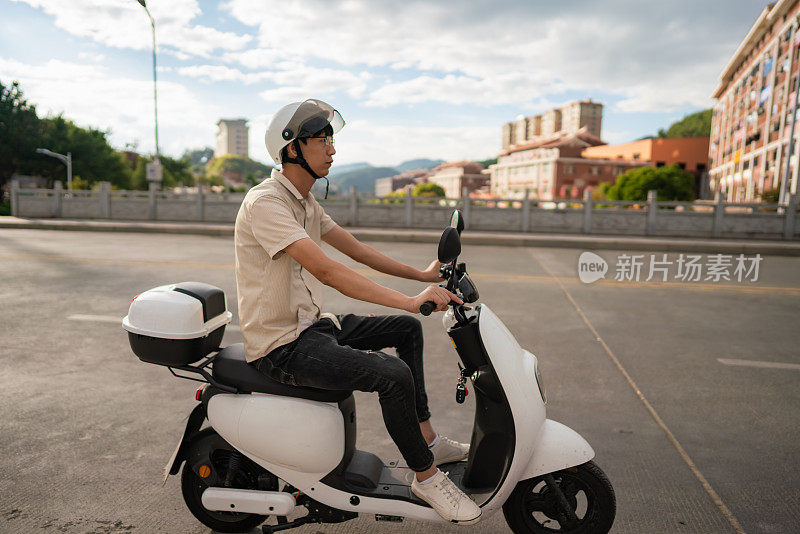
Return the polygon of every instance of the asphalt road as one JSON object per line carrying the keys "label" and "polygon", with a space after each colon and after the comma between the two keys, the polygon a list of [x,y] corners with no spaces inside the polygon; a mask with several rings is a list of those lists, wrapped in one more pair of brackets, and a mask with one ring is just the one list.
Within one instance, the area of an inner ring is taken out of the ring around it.
{"label": "asphalt road", "polygon": [[[548,416],[578,430],[594,447],[597,461],[615,485],[618,507],[613,533],[708,533],[745,532],[782,533],[800,531],[800,420],[800,328],[800,258],[764,256],[757,281],[644,282],[614,280],[614,267],[623,251],[597,251],[611,266],[607,278],[588,285],[578,281],[579,250],[472,246],[462,254],[485,303],[500,316],[522,344],[538,356],[549,396]],[[161,488],[160,475],[194,404],[195,383],[174,378],[166,369],[142,363],[133,356],[119,322],[134,295],[155,285],[186,280],[206,281],[224,289],[235,315],[235,289],[231,238],[0,229],[0,379],[0,532],[198,532],[209,532],[185,509],[176,476]],[[456,356],[436,316],[424,319],[427,380],[434,425],[442,434],[468,442],[472,425],[473,403],[455,404]],[[369,515],[338,525],[311,525],[294,530],[297,534],[355,532],[509,532],[500,512],[469,528],[418,522],[378,523]],[[382,424],[376,396],[358,394],[359,447],[390,459],[400,457]],[[406,263],[422,267],[434,258],[436,244],[371,243],[375,247]],[[344,313],[388,313],[387,309],[354,301],[328,289],[326,296],[329,310]],[[410,294],[418,292],[421,284],[371,273],[374,280]],[[225,343],[241,341],[238,331],[228,330]]]}

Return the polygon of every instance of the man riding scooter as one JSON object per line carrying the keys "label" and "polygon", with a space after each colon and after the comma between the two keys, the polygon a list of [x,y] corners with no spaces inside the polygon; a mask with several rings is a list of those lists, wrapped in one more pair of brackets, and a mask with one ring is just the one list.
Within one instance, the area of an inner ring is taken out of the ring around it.
{"label": "man riding scooter", "polygon": [[[457,296],[438,285],[440,263],[435,260],[423,271],[393,260],[354,238],[349,232],[335,224],[309,192],[315,181],[328,175],[335,151],[333,137],[345,123],[338,112],[323,101],[311,99],[286,105],[273,116],[265,136],[267,151],[281,168],[248,192],[237,215],[235,230],[236,274],[240,323],[248,363],[270,377],[286,384],[333,390],[355,390],[378,393],[385,425],[407,464],[416,474],[411,490],[430,505],[445,519],[464,525],[479,521],[482,510],[435,466],[467,458],[469,446],[437,434],[431,425],[424,383],[422,352],[423,342],[420,321],[409,315],[376,316],[336,315],[322,312],[322,283],[352,298],[417,314],[425,301],[435,302],[437,311],[445,311],[450,300],[462,303]],[[320,247],[322,240],[356,261],[385,274],[430,283],[420,294],[410,297],[376,283],[327,256]],[[386,347],[396,347],[398,358],[379,352]]]}

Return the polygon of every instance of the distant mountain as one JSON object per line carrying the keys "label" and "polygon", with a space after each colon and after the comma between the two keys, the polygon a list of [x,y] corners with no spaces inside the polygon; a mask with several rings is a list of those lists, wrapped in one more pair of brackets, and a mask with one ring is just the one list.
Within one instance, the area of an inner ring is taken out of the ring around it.
{"label": "distant mountain", "polygon": [[340,193],[345,194],[349,192],[351,186],[355,186],[361,194],[374,194],[375,186],[374,184],[376,179],[393,176],[399,174],[397,169],[389,167],[375,167],[370,166],[343,173],[339,172],[335,175],[331,176],[331,183],[336,185]]}
{"label": "distant mountain", "polygon": [[355,186],[361,194],[374,194],[375,180],[396,175],[411,170],[423,169],[429,170],[445,162],[445,160],[415,159],[404,162],[397,166],[391,167],[375,167],[368,163],[364,162],[355,163],[332,167],[329,176],[331,184],[331,190],[336,191],[340,194],[348,194],[351,186]]}
{"label": "distant mountain", "polygon": [[338,175],[369,167],[372,167],[372,165],[366,162],[359,162],[355,163],[340,165],[335,165],[331,167],[330,171],[332,175]]}
{"label": "distant mountain", "polygon": [[412,170],[423,169],[430,170],[446,162],[443,160],[438,160],[422,159],[417,159],[406,161],[393,167],[400,173]]}

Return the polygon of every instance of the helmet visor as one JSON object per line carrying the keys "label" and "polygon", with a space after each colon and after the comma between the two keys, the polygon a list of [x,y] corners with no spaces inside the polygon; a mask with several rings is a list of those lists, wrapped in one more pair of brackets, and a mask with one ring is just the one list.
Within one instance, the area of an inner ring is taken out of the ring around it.
{"label": "helmet visor", "polygon": [[308,99],[301,104],[287,124],[283,132],[283,137],[286,142],[294,139],[312,136],[324,129],[326,126],[330,125],[335,135],[344,125],[345,123],[338,111],[326,103],[322,101],[314,99]]}

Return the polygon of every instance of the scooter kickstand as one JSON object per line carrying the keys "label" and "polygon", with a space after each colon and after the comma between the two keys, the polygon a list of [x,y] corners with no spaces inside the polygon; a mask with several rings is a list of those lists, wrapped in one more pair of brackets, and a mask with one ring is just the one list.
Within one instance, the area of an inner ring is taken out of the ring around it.
{"label": "scooter kickstand", "polygon": [[310,523],[318,523],[321,521],[315,518],[309,519],[308,516],[304,516],[297,519],[291,522],[275,525],[262,525],[262,534],[271,534],[280,531],[299,527],[305,524]]}

